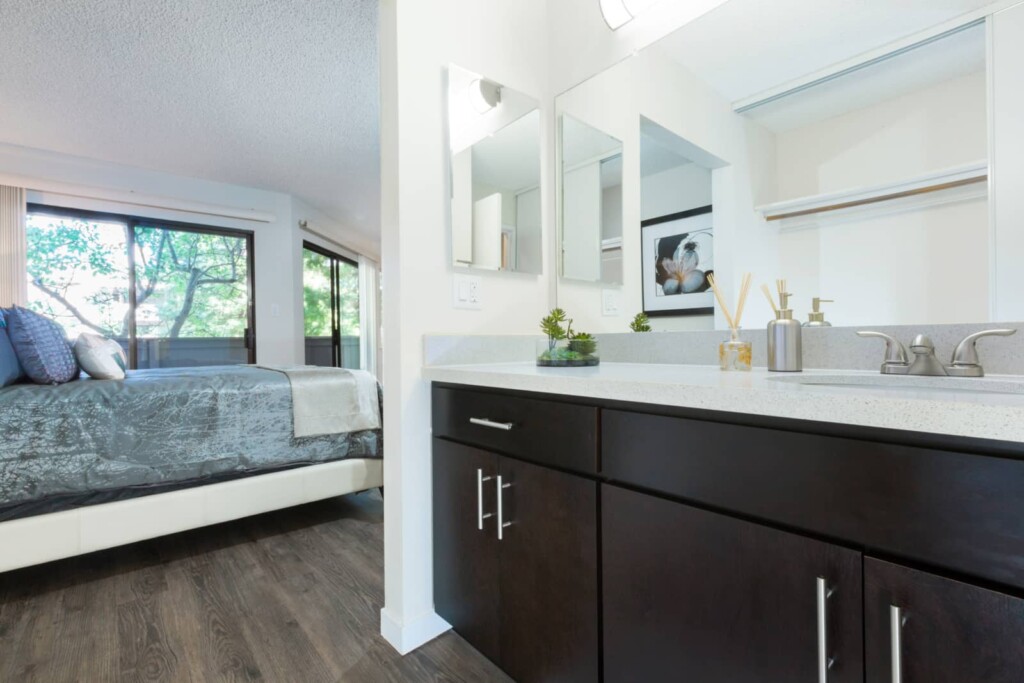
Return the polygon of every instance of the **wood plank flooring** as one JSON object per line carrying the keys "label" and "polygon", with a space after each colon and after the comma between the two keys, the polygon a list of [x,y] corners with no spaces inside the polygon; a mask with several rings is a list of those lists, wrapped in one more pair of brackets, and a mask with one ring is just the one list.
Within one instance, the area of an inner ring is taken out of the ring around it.
{"label": "wood plank flooring", "polygon": [[381,497],[376,492],[351,495],[0,575],[0,683],[103,683],[107,681],[259,681],[288,683],[429,681],[510,682],[500,671],[452,632],[401,658],[378,634],[383,595],[383,518]]}

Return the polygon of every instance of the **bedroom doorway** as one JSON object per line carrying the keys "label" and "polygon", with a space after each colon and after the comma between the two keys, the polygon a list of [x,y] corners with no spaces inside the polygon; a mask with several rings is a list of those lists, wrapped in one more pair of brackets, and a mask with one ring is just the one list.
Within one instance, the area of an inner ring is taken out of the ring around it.
{"label": "bedroom doorway", "polygon": [[305,363],[311,365],[360,369],[360,297],[359,268],[356,262],[309,242],[303,242],[303,286],[305,341]]}

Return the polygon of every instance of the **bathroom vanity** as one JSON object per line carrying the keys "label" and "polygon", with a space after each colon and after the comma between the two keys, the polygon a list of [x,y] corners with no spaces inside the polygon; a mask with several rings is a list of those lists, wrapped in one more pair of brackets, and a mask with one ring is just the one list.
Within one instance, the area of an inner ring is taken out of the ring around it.
{"label": "bathroom vanity", "polygon": [[[1008,683],[1024,678],[1024,444],[1008,419],[1024,410],[1024,396],[1010,394],[980,402],[963,395],[885,393],[777,382],[756,371],[743,379],[701,368],[611,365],[583,373],[541,373],[521,365],[424,369],[433,386],[433,508],[435,608],[461,635],[518,681],[772,681]],[[801,419],[806,402],[832,421]],[[906,429],[896,429],[907,404],[929,415],[905,413]],[[643,372],[670,376],[644,383]],[[669,386],[679,394],[656,401]]]}

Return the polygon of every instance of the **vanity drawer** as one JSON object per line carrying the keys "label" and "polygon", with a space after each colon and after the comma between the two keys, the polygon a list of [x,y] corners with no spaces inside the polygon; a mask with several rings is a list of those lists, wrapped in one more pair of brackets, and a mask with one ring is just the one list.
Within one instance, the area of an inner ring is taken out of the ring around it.
{"label": "vanity drawer", "polygon": [[432,426],[434,435],[542,464],[588,474],[596,474],[598,470],[598,407],[588,406],[458,388],[434,387]]}
{"label": "vanity drawer", "polygon": [[925,563],[1024,589],[1024,461],[822,435],[611,410],[602,413],[602,468],[608,479],[830,538],[867,550]]}

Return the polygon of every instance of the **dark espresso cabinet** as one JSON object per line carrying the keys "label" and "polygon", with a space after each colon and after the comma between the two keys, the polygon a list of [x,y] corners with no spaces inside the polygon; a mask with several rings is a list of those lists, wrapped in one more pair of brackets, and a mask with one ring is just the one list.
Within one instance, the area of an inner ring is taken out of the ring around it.
{"label": "dark espresso cabinet", "polygon": [[739,417],[621,403],[449,386],[434,386],[433,483],[435,606],[460,634],[519,682],[870,683],[1024,683],[1024,453],[981,441],[938,442],[919,435],[760,419],[741,423]]}
{"label": "dark espresso cabinet", "polygon": [[475,448],[435,440],[433,466],[434,592],[435,608],[467,641],[492,661],[499,661],[499,570],[497,549],[494,543],[493,518],[482,518],[483,510],[493,515],[496,500],[494,486],[483,480],[485,476],[492,478],[497,474],[498,456]]}
{"label": "dark espresso cabinet", "polygon": [[1019,683],[1024,680],[1024,600],[968,584],[868,557],[865,562],[865,622],[867,683],[917,682],[940,683]]}
{"label": "dark espresso cabinet", "polygon": [[597,482],[456,443],[434,439],[433,465],[435,609],[457,632],[519,682],[554,681],[589,683],[598,680],[598,633]]}
{"label": "dark espresso cabinet", "polygon": [[820,665],[834,683],[863,682],[861,613],[862,595],[861,556],[858,552],[605,484],[602,490],[604,643],[605,683],[640,681],[729,681],[735,683],[760,683],[766,681],[817,681]]}

